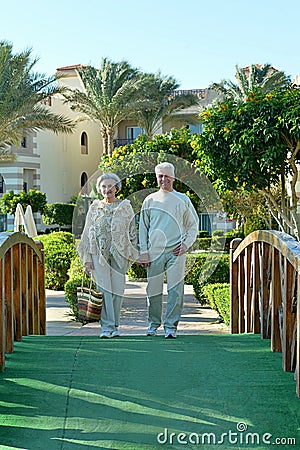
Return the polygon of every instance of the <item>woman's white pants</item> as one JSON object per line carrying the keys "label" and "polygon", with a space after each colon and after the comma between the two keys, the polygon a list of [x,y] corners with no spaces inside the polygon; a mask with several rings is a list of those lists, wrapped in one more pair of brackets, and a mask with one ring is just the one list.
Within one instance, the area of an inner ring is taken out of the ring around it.
{"label": "woman's white pants", "polygon": [[122,304],[125,285],[125,275],[126,271],[125,266],[122,270],[117,264],[113,257],[111,255],[106,261],[103,257],[100,263],[98,257],[94,255],[92,256],[94,268],[93,274],[98,290],[103,293],[103,302],[100,323],[103,331],[113,331],[115,327],[118,327],[120,318]]}

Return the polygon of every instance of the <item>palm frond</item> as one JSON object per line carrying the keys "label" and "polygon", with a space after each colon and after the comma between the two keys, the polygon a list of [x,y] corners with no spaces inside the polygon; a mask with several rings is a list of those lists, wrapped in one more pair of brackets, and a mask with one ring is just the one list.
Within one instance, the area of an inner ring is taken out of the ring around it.
{"label": "palm frond", "polygon": [[61,88],[57,85],[55,76],[47,77],[32,71],[38,59],[31,59],[31,49],[29,49],[17,54],[13,54],[12,49],[12,45],[4,41],[0,41],[0,145],[2,149],[8,145],[19,143],[18,142],[24,133],[39,129],[47,129],[57,132],[72,132],[75,125],[71,120],[59,115],[55,115],[41,103],[49,96],[61,92]]}

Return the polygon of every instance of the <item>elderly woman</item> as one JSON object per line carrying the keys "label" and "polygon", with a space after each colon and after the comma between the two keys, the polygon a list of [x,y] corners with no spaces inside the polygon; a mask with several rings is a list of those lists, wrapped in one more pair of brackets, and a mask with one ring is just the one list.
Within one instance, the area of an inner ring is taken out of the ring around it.
{"label": "elderly woman", "polygon": [[125,275],[132,261],[137,260],[137,236],[133,208],[128,200],[121,201],[115,197],[121,188],[121,182],[118,176],[112,173],[105,173],[97,179],[96,187],[98,192],[102,194],[103,200],[94,200],[88,211],[84,228],[77,250],[84,266],[87,271],[92,271],[97,287],[103,294],[103,303],[100,323],[102,327],[100,337],[107,338],[119,336],[118,329],[125,284]]}

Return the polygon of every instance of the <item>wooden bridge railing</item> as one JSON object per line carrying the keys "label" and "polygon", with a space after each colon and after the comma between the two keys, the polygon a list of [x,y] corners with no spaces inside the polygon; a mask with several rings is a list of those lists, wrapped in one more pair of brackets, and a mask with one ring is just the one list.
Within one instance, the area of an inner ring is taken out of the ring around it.
{"label": "wooden bridge railing", "polygon": [[275,352],[282,352],[282,364],[283,370],[295,373],[296,387],[297,396],[300,397],[300,266],[300,243],[289,235],[276,231],[256,231],[247,236],[245,240],[236,239],[231,242],[231,268],[230,272],[231,296],[231,333],[260,333],[262,338],[267,338],[271,340],[271,350]]}
{"label": "wooden bridge railing", "polygon": [[46,328],[46,313],[45,294],[44,271],[44,257],[42,244],[33,240],[22,233],[18,232],[14,233],[4,232],[0,234],[0,328],[0,365],[3,371],[5,368],[5,353],[12,353],[14,349],[14,341],[21,341],[23,336],[31,334],[45,334]]}

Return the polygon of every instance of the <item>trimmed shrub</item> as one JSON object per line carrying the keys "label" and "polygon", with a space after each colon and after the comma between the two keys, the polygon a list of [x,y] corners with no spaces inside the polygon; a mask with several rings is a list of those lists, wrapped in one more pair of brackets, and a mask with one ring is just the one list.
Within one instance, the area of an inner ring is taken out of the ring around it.
{"label": "trimmed shrub", "polygon": [[222,230],[214,230],[212,234],[212,242],[211,242],[213,250],[217,250],[221,251],[225,249],[226,240],[225,236],[225,232]]}
{"label": "trimmed shrub", "polygon": [[147,281],[147,269],[143,267],[139,264],[137,263],[133,263],[129,269],[127,273],[128,276],[131,281]]}
{"label": "trimmed shrub", "polygon": [[192,252],[203,251],[207,251],[210,249],[211,243],[211,238],[197,238],[190,250]]}
{"label": "trimmed shrub", "polygon": [[43,235],[39,235],[38,238],[44,245],[45,262],[45,284],[46,288],[56,290],[63,290],[68,277],[68,271],[70,267],[72,259],[73,259],[76,253],[73,235],[70,233],[61,231]]}
{"label": "trimmed shrub", "polygon": [[209,238],[209,234],[207,230],[199,230],[198,233],[198,238]]}
{"label": "trimmed shrub", "polygon": [[187,257],[185,283],[193,285],[195,297],[202,305],[207,303],[203,291],[203,287],[208,284],[215,283],[229,283],[229,278],[230,268],[229,255],[224,253],[220,258],[219,262],[216,268],[214,270],[215,259],[208,258],[209,254],[207,253],[199,253],[186,256]]}
{"label": "trimmed shrub", "polygon": [[[72,259],[70,267],[68,271],[68,279],[65,284],[64,288],[65,292],[65,297],[71,309],[74,316],[75,320],[78,320],[78,315],[77,292],[77,287],[80,287],[82,283],[82,279],[84,274],[84,269],[77,253],[76,256]],[[84,285],[87,286],[88,284],[84,279]]]}
{"label": "trimmed shrub", "polygon": [[230,283],[216,283],[214,284],[208,284],[203,287],[203,293],[206,299],[208,304],[215,310],[216,310],[226,325],[229,326],[230,324]]}
{"label": "trimmed shrub", "polygon": [[74,209],[76,205],[68,203],[55,203],[51,204],[46,204],[43,211],[42,218],[45,225],[54,225],[56,224],[60,226],[67,226],[71,227],[73,218]]}

